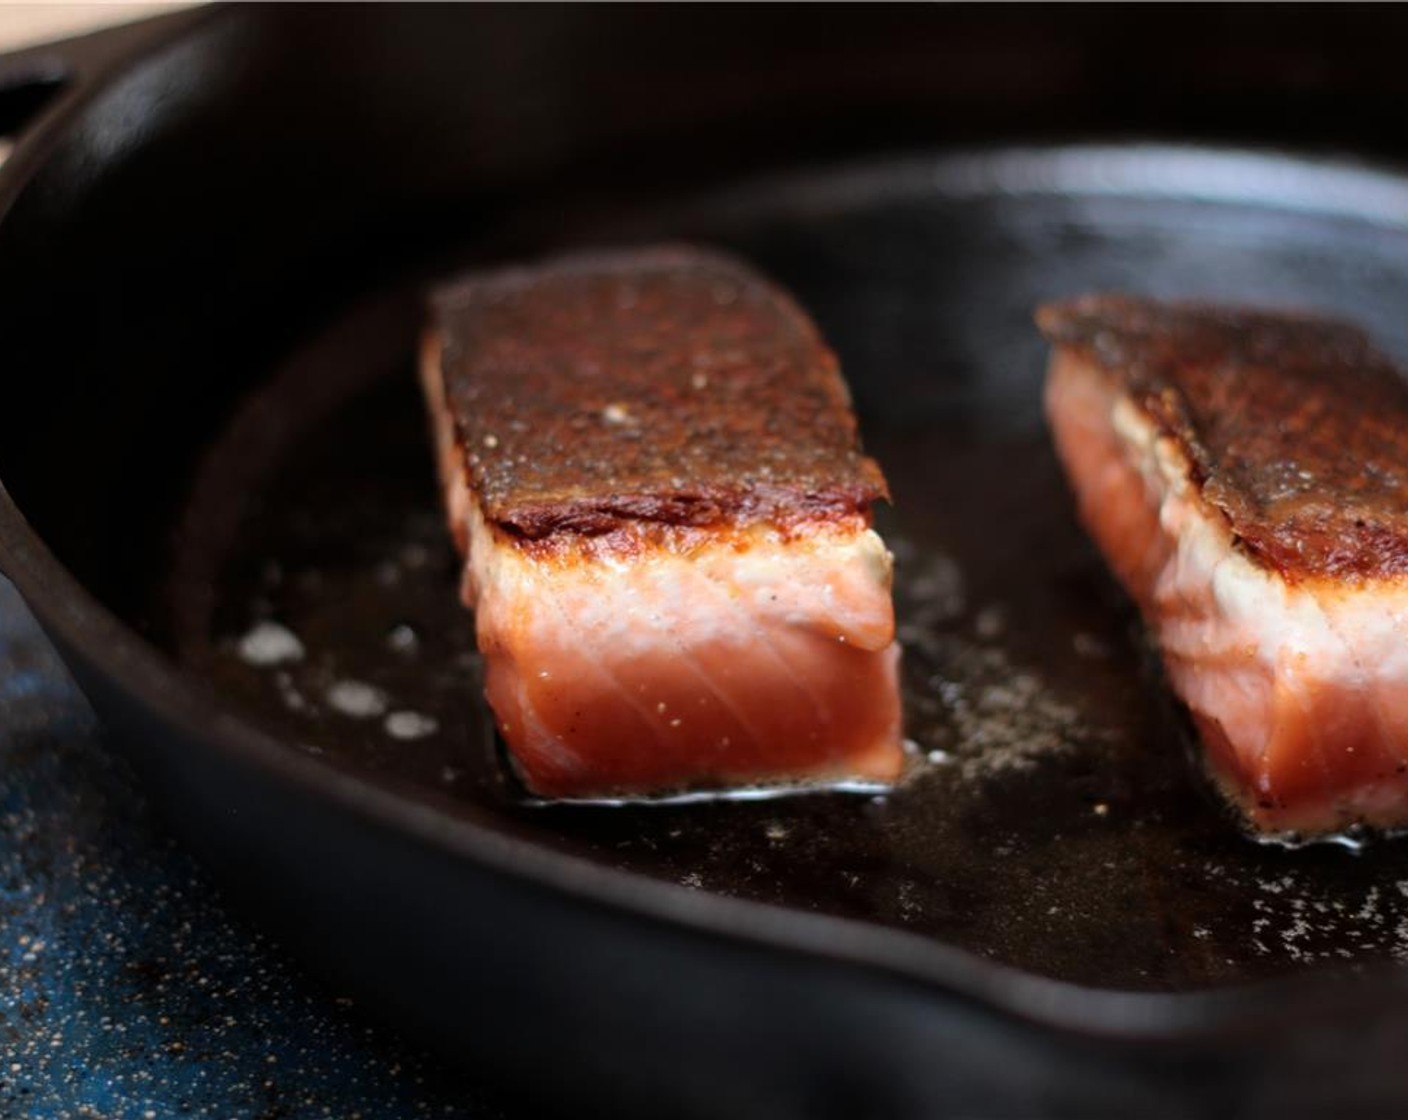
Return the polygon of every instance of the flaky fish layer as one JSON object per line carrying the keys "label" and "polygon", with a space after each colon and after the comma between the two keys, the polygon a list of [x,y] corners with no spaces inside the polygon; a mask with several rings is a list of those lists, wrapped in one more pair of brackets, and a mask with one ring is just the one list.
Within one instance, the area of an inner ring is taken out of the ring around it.
{"label": "flaky fish layer", "polygon": [[[1207,403],[1181,400],[1196,379],[1160,381],[1160,367],[1144,353],[1135,375],[1079,346],[1065,345],[1049,324],[1058,307],[1043,324],[1058,342],[1047,382],[1047,410],[1059,454],[1074,489],[1082,519],[1151,625],[1171,684],[1193,714],[1219,783],[1260,830],[1306,834],[1337,832],[1357,823],[1399,828],[1408,817],[1408,578],[1376,569],[1372,561],[1288,565],[1246,541],[1225,503],[1208,496],[1208,479],[1229,476],[1220,460],[1190,453],[1190,438],[1205,450],[1209,443],[1196,428],[1171,431],[1165,420],[1171,409],[1187,418]],[[1216,372],[1225,393],[1236,396],[1239,363],[1225,351]],[[1260,338],[1243,342],[1264,357],[1254,376],[1266,377],[1265,363],[1275,357]],[[1118,335],[1122,306],[1116,304],[1099,329]],[[1283,526],[1264,523],[1261,541],[1286,540]],[[1267,324],[1265,312],[1243,325],[1253,335]],[[1233,330],[1235,313],[1221,310],[1218,329]],[[1219,418],[1225,440],[1238,417]],[[1299,471],[1281,453],[1274,469]],[[1319,497],[1312,487],[1292,511]],[[1274,422],[1274,418],[1247,415],[1246,423]],[[1198,359],[1216,363],[1218,355],[1204,352]]]}
{"label": "flaky fish layer", "polygon": [[895,779],[904,765],[889,553],[870,526],[869,501],[884,492],[878,468],[860,454],[844,385],[815,330],[789,299],[727,257],[672,249],[585,259],[479,279],[450,290],[424,346],[421,366],[452,529],[466,558],[462,597],[474,610],[489,703],[522,777],[536,794],[564,798],[607,798],[766,785]]}

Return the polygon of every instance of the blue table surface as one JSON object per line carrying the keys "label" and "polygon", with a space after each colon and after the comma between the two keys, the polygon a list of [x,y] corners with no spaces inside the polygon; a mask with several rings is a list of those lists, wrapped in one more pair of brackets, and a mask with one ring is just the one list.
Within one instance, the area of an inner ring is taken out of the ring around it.
{"label": "blue table surface", "polygon": [[458,1082],[341,997],[310,979],[266,937],[223,908],[217,887],[162,829],[122,760],[112,754],[90,709],[9,584],[0,579],[0,1118],[150,1120],[169,1117],[302,1118],[503,1117],[487,1094]]}

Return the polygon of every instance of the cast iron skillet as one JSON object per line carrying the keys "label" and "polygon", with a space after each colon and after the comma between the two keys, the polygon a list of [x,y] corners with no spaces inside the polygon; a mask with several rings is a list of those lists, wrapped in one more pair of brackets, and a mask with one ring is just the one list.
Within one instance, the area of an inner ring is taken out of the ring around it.
{"label": "cast iron skillet", "polygon": [[[1052,122],[1089,84],[1108,17],[1027,14],[1007,28],[968,14],[841,11],[803,26],[786,11],[604,9],[312,10],[263,8],[201,13],[10,60],[6,112],[31,124],[0,180],[0,329],[7,361],[0,421],[0,560],[183,832],[294,947],[470,1069],[581,1112],[736,1116],[1285,1113],[1403,1104],[1404,974],[1388,962],[1408,951],[1408,853],[1400,843],[1288,851],[1251,845],[1206,791],[1127,608],[1076,527],[1037,410],[1042,351],[1027,318],[1037,300],[1100,286],[1289,303],[1351,313],[1408,359],[1408,181],[1342,164],[1224,150],[1121,144],[953,149],[966,129],[997,137]],[[468,622],[458,607],[409,365],[422,286],[449,269],[563,247],[668,237],[722,242],[746,254],[797,291],[842,353],[867,435],[897,494],[881,525],[895,546],[914,778],[887,798],[821,793],[784,801],[608,809],[535,806],[505,776],[475,694]],[[240,639],[269,619],[298,634],[304,660],[253,666]],[[1161,121],[1119,97],[1141,81],[1126,74],[1093,129]]]}

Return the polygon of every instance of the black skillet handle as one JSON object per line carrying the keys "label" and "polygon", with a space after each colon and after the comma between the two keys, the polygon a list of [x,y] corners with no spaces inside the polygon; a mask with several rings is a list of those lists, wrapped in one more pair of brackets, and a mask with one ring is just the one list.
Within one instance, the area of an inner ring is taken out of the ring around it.
{"label": "black skillet handle", "polygon": [[[86,97],[98,85],[199,20],[212,18],[219,9],[185,10],[142,21],[119,25],[81,36],[0,54],[0,206],[5,203],[29,172],[30,159],[25,158],[27,149],[39,149],[68,106]],[[6,501],[0,500],[0,541],[9,536],[4,521],[21,516]],[[5,574],[7,563],[6,549],[0,543],[0,576]],[[0,499],[4,498],[4,485],[0,480]]]}
{"label": "black skillet handle", "polygon": [[50,54],[31,59],[27,55],[18,63],[10,56],[0,56],[0,136],[7,145],[23,130],[64,87],[66,70],[58,59]]}
{"label": "black skillet handle", "polygon": [[13,143],[31,123],[41,118],[46,107],[51,106],[71,83],[75,69],[61,51],[62,45],[29,48],[10,54],[0,54],[0,154],[8,155]]}
{"label": "black skillet handle", "polygon": [[65,102],[82,96],[87,89],[118,69],[132,64],[139,56],[198,19],[210,17],[210,10],[195,9],[113,26],[83,35],[0,54],[0,144],[0,152],[7,153],[11,147],[41,129],[45,119],[60,110]]}
{"label": "black skillet handle", "polygon": [[[61,42],[25,48],[0,55],[0,197],[8,197],[9,181],[18,173],[12,169],[10,156],[20,138],[41,120],[62,98],[65,90],[73,88],[78,69],[66,51],[66,43]],[[21,516],[9,505],[3,482],[0,479],[0,577],[5,577],[10,569],[4,538],[9,538],[13,531],[6,523],[12,519],[18,524]]]}

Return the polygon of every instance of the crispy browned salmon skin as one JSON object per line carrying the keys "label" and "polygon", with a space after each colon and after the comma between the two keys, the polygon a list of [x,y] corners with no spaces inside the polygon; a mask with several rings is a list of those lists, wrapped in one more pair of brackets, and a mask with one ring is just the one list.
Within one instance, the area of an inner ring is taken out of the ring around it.
{"label": "crispy browned salmon skin", "polygon": [[421,365],[452,528],[466,559],[462,597],[475,611],[489,703],[523,780],[537,794],[565,798],[619,797],[745,786],[896,778],[903,764],[889,553],[871,527],[871,503],[887,493],[881,471],[860,450],[854,416],[835,359],[806,315],[785,293],[734,258],[699,249],[667,247],[581,255],[466,278],[436,292]]}
{"label": "crispy browned salmon skin", "polygon": [[1074,490],[1081,518],[1153,630],[1169,680],[1195,717],[1214,777],[1257,828],[1270,833],[1325,834],[1364,824],[1391,828],[1408,825],[1408,389],[1398,369],[1355,327],[1332,320],[1271,311],[1093,295],[1041,308],[1037,322],[1054,347],[1046,389],[1047,412],[1058,452]]}

